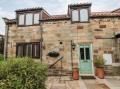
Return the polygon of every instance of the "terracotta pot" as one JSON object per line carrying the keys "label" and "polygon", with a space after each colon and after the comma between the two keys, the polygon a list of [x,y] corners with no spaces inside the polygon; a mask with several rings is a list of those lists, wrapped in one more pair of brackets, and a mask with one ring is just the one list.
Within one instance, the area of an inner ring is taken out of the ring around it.
{"label": "terracotta pot", "polygon": [[77,68],[73,68],[73,79],[75,80],[79,80],[79,69]]}
{"label": "terracotta pot", "polygon": [[96,74],[98,78],[103,79],[104,79],[105,74],[104,69],[103,67],[99,67],[101,68],[96,68]]}

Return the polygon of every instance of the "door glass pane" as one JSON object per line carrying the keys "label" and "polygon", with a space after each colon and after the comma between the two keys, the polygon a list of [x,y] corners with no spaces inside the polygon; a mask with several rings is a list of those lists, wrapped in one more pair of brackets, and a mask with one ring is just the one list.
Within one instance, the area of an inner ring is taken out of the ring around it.
{"label": "door glass pane", "polygon": [[90,60],[90,49],[89,48],[85,48],[86,58],[86,60]]}
{"label": "door glass pane", "polygon": [[80,54],[81,60],[84,60],[84,48],[80,48]]}

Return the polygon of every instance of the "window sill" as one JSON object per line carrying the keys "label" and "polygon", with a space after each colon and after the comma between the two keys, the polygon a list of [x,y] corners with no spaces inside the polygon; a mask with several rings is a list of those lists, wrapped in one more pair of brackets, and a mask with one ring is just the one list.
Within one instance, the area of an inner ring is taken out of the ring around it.
{"label": "window sill", "polygon": [[34,24],[32,25],[17,25],[17,27],[23,27],[34,26],[39,26],[39,24]]}
{"label": "window sill", "polygon": [[90,21],[71,21],[72,24],[77,23],[90,23]]}

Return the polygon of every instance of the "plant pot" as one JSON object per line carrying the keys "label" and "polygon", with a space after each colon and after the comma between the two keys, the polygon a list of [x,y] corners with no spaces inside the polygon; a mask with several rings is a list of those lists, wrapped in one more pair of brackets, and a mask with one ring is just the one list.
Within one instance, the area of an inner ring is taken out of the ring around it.
{"label": "plant pot", "polygon": [[105,74],[104,69],[104,67],[98,67],[100,68],[96,68],[96,74],[98,78],[103,79],[104,79]]}
{"label": "plant pot", "polygon": [[79,80],[79,69],[77,68],[73,68],[73,79],[75,80]]}

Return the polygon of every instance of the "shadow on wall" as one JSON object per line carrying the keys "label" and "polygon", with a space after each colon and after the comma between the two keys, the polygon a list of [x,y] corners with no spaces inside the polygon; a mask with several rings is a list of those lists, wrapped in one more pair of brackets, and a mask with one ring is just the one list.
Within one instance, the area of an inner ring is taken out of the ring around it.
{"label": "shadow on wall", "polygon": [[0,54],[3,54],[4,52],[4,36],[2,35],[0,35]]}

